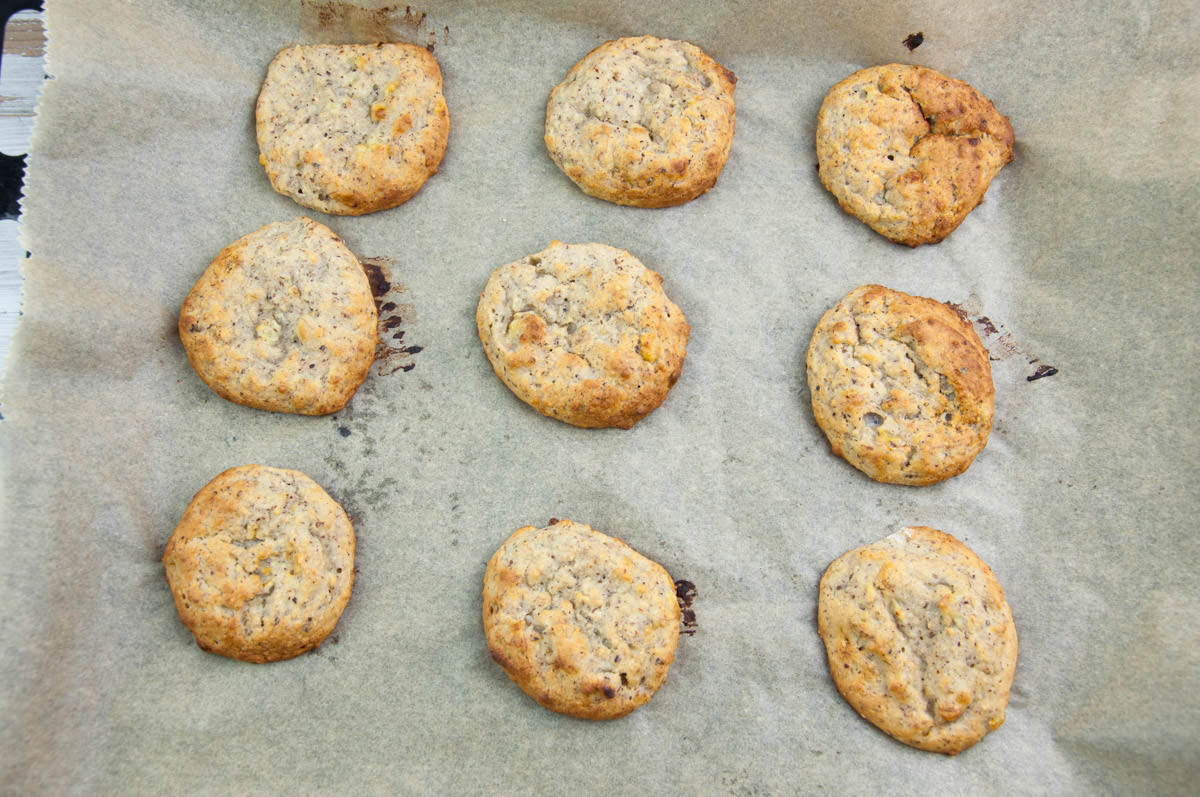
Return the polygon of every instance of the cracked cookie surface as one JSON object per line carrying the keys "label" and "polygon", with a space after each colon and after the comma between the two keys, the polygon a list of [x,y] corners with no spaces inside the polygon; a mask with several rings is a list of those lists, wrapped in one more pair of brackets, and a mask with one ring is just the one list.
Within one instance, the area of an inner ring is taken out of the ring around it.
{"label": "cracked cookie surface", "polygon": [[302,472],[247,464],[221,473],[194,496],[167,544],[162,561],[180,619],[203,650],[244,661],[259,663],[288,659],[317,647],[335,627],[350,597],[354,576],[355,537],[353,528],[343,509],[318,485]]}
{"label": "cracked cookie surface", "polygon": [[680,611],[673,582],[664,568],[617,539],[570,520],[554,520],[546,528],[524,527],[515,532],[499,547],[486,566],[483,588],[483,622],[490,655],[523,691],[547,709],[586,719],[611,719],[624,716],[648,701],[665,681],[679,641]]}
{"label": "cracked cookie surface", "polygon": [[992,179],[1012,159],[1014,138],[1010,121],[970,85],[924,67],[892,64],[860,70],[831,88],[824,100],[817,119],[816,147],[820,180],[846,211],[892,241],[912,246],[942,241],[981,202]]}
{"label": "cracked cookie surface", "polygon": [[964,472],[987,443],[993,419],[994,391],[988,354],[973,327],[954,310],[937,300],[909,295],[876,284],[856,288],[824,314],[814,330],[807,354],[807,379],[815,419],[835,453],[875,480],[897,484],[926,485]]}
{"label": "cracked cookie surface", "polygon": [[410,199],[439,167],[446,149],[450,125],[440,69],[433,55],[424,48],[405,43],[301,45],[281,49],[270,64],[256,104],[256,135],[262,163],[273,188],[305,207],[336,215],[358,215],[395,207]]}
{"label": "cracked cookie surface", "polygon": [[545,415],[581,427],[631,427],[659,406],[681,374],[690,329],[681,309],[668,299],[661,286],[662,278],[626,251],[599,243],[565,244],[554,240],[544,251],[495,269],[483,291],[475,313],[480,340],[497,376],[521,399]]}
{"label": "cracked cookie surface", "polygon": [[377,313],[369,281],[358,259],[328,227],[302,216],[290,221],[273,223],[243,237],[221,251],[193,287],[182,306],[177,328],[190,363],[205,383],[225,399],[264,410],[311,415],[328,414],[342,409],[364,381],[374,358],[377,335]]}
{"label": "cracked cookie surface", "polygon": [[571,69],[563,81],[550,92],[546,109],[545,144],[552,161],[587,194],[618,204],[645,207],[664,207],[686,203],[713,187],[728,158],[735,128],[734,75],[691,43],[646,36],[610,40],[590,52]]}
{"label": "cracked cookie surface", "polygon": [[1012,616],[1003,591],[989,566],[952,535],[926,527],[910,527],[872,544],[850,551],[831,563],[819,585],[818,630],[825,644],[830,672],[840,694],[860,715],[898,740],[916,748],[953,755],[967,749],[1003,723],[1017,661],[1018,643]]}

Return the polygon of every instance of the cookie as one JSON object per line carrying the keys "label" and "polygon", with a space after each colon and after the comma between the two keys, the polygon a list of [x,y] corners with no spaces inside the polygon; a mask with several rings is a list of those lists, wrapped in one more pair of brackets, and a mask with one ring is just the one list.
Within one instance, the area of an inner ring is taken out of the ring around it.
{"label": "cookie", "polygon": [[681,374],[690,330],[682,311],[663,293],[662,278],[626,251],[598,243],[569,244],[553,241],[544,251],[495,269],[482,293],[476,315],[479,337],[496,374],[517,396],[547,416],[581,427],[616,427],[628,429],[660,405]]}
{"label": "cookie", "polygon": [[818,628],[825,645],[830,672],[839,693],[861,716],[898,740],[916,748],[953,755],[966,749],[1003,724],[1017,659],[1018,643],[1010,607],[990,567],[954,536],[926,527],[911,527],[835,559],[823,576],[819,585]]}
{"label": "cookie", "polygon": [[816,146],[820,179],[845,211],[893,241],[911,246],[940,242],[981,202],[992,179],[1013,157],[1014,133],[1008,119],[970,85],[924,67],[892,64],[860,70],[831,88],[819,111],[816,132]]}
{"label": "cookie", "polygon": [[375,44],[301,45],[282,49],[270,64],[256,104],[256,133],[261,162],[274,189],[308,208],[336,215],[358,215],[395,207],[410,199],[438,169],[446,149],[450,125],[438,63],[427,49],[406,43],[379,43]]}
{"label": "cookie", "polygon": [[643,207],[664,207],[686,203],[713,187],[728,158],[735,128],[734,75],[691,43],[642,36],[609,41],[592,50],[570,70],[564,80],[551,91],[546,108],[545,143],[551,160],[587,194],[618,204]]}
{"label": "cookie", "polygon": [[553,520],[546,528],[524,527],[511,534],[487,563],[483,587],[483,625],[491,656],[525,693],[549,710],[585,719],[611,719],[625,716],[649,700],[664,683],[677,649],[680,630],[680,610],[671,578],[663,568],[619,540],[569,520]]}
{"label": "cookie", "polygon": [[814,331],[807,354],[807,378],[815,420],[828,439],[833,451],[875,480],[894,484],[927,485],[963,473],[987,443],[993,419],[994,391],[988,353],[970,323],[952,308],[933,299],[908,295],[876,284],[856,288],[822,316]]}
{"label": "cookie", "polygon": [[377,337],[377,312],[368,279],[358,259],[328,227],[302,216],[290,221],[273,223],[243,237],[221,251],[194,286],[182,306],[178,328],[189,361],[202,380],[219,395],[236,403],[272,411],[318,416],[338,411],[348,402],[364,380],[373,361]]}
{"label": "cookie", "polygon": [[167,544],[163,559],[167,580],[181,620],[203,650],[243,661],[259,663],[289,659],[317,647],[334,628],[350,597],[354,577],[355,533],[347,514],[321,487],[303,473],[258,465],[245,465],[222,472],[194,496]]}

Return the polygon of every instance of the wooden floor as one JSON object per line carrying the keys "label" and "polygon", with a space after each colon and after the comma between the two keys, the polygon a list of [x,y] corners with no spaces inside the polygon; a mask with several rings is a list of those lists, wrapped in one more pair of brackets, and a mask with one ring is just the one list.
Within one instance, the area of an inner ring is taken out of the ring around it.
{"label": "wooden floor", "polygon": [[[42,22],[42,12],[23,11],[11,16],[5,28],[3,52],[0,58],[0,152],[10,156],[20,156],[27,152],[33,125],[37,96],[44,78],[43,59],[45,40]],[[6,361],[11,336],[20,314],[21,278],[20,267],[27,254],[19,239],[17,219],[6,213],[0,220],[0,375]]]}

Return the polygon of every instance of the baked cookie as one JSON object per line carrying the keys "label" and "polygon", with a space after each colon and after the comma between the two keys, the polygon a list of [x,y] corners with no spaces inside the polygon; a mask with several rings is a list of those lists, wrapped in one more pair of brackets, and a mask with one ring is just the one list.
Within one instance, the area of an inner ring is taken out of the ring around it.
{"label": "baked cookie", "polygon": [[249,464],[224,471],[194,496],[166,546],[162,564],[181,620],[203,650],[244,661],[260,663],[292,658],[318,646],[334,628],[350,597],[354,576],[355,534],[345,511],[318,485],[301,472]]}
{"label": "baked cookie", "polygon": [[967,84],[924,67],[893,64],[860,70],[831,88],[818,112],[816,146],[820,179],[846,211],[892,241],[912,246],[942,241],[981,202],[992,179],[1012,159],[1014,136],[1009,120],[998,112],[992,103]]}
{"label": "baked cookie", "polygon": [[552,161],[587,194],[618,204],[645,207],[663,207],[686,203],[713,187],[729,155],[735,127],[735,75],[690,43],[643,36],[608,41],[590,52],[570,70],[564,80],[551,91],[546,108],[545,143]]}
{"label": "baked cookie", "polygon": [[964,472],[987,443],[993,419],[994,391],[988,353],[970,323],[950,307],[935,300],[910,295],[877,285],[857,287],[823,315],[816,327],[807,354],[807,379],[815,418],[835,453],[875,480],[894,484],[927,485]]}
{"label": "baked cookie", "polygon": [[628,429],[660,405],[681,374],[690,329],[681,310],[663,293],[662,278],[626,251],[598,243],[569,244],[553,241],[544,251],[495,269],[482,293],[476,315],[479,337],[497,375],[518,397],[546,415],[580,427],[618,427]]}
{"label": "baked cookie", "polygon": [[911,527],[835,559],[823,576],[819,585],[818,628],[825,645],[830,671],[838,691],[859,714],[899,741],[917,748],[954,755],[968,748],[1003,723],[1017,660],[1018,642],[1011,612],[993,572],[978,556],[953,536],[927,527]]}
{"label": "baked cookie", "polygon": [[483,587],[483,622],[490,655],[525,693],[549,710],[585,719],[611,719],[626,715],[648,701],[664,682],[676,651],[680,630],[680,610],[671,578],[663,568],[619,540],[569,520],[554,520],[545,528],[524,527],[511,534],[487,563]]}
{"label": "baked cookie", "polygon": [[442,76],[434,56],[424,48],[405,43],[298,45],[282,49],[270,63],[256,106],[256,132],[261,161],[274,189],[305,207],[332,214],[359,215],[397,206],[411,198],[440,165],[448,142],[449,116],[442,90]]}
{"label": "baked cookie", "polygon": [[377,337],[377,312],[368,279],[358,259],[328,227],[302,216],[290,221],[273,223],[243,237],[221,251],[194,286],[182,306],[178,328],[189,361],[201,379],[222,397],[239,404],[273,411],[317,415],[339,411],[364,381],[373,360]]}

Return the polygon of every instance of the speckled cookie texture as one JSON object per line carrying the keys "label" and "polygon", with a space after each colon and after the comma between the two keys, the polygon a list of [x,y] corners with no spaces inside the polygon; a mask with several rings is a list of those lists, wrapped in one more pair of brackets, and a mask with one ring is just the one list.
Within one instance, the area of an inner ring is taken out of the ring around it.
{"label": "speckled cookie texture", "polygon": [[952,232],[982,200],[991,181],[1013,157],[1014,132],[1008,119],[970,85],[924,67],[893,64],[860,70],[831,88],[818,112],[816,143],[820,180],[846,211],[892,241],[912,246],[939,242]]}
{"label": "speckled cookie texture", "polygon": [[839,692],[859,714],[899,741],[917,748],[954,755],[966,749],[1003,724],[1018,656],[1018,640],[1010,608],[992,570],[973,551],[951,535],[926,527],[911,527],[841,556],[829,566],[819,585],[818,628],[826,648],[830,672]]}
{"label": "speckled cookie texture", "polygon": [[994,392],[988,353],[971,324],[950,306],[932,299],[909,295],[876,284],[856,288],[824,314],[814,330],[807,354],[807,378],[815,420],[828,438],[833,451],[875,480],[894,484],[927,485],[963,473],[987,443],[993,420]]}
{"label": "speckled cookie texture", "polygon": [[231,401],[259,409],[309,415],[329,414],[343,408],[365,379],[373,361],[377,337],[377,312],[368,279],[358,259],[328,227],[302,216],[290,221],[273,223],[243,237],[221,251],[194,286],[182,306],[178,328],[188,359],[201,379],[218,394]]}
{"label": "speckled cookie texture", "polygon": [[247,464],[221,473],[194,496],[166,546],[162,565],[181,620],[203,650],[243,661],[261,663],[292,658],[316,647],[332,632],[350,597],[354,580],[355,532],[344,510],[318,485],[302,472]]}
{"label": "speckled cookie texture", "polygon": [[261,161],[274,189],[308,208],[336,215],[358,215],[395,207],[409,200],[438,169],[446,150],[450,125],[438,62],[427,49],[405,43],[298,45],[282,49],[270,63],[256,106],[256,131]]}
{"label": "speckled cookie texture", "polygon": [[546,528],[524,527],[513,533],[492,556],[486,567],[483,590],[483,622],[490,655],[525,693],[549,710],[585,719],[611,719],[625,716],[648,701],[665,681],[676,652],[680,630],[680,610],[672,581],[665,569],[619,540],[570,520],[553,520]]}
{"label": "speckled cookie texture", "polygon": [[662,291],[662,278],[626,251],[598,243],[570,244],[554,241],[543,251],[495,269],[481,295],[476,317],[480,340],[497,376],[520,398],[547,416],[581,427],[616,427],[628,429],[659,406],[681,374],[690,330],[683,313]]}
{"label": "speckled cookie texture", "polygon": [[729,156],[735,129],[734,74],[690,43],[645,36],[609,40],[586,55],[551,92],[546,107],[545,144],[552,161],[587,194],[618,204],[643,207],[666,207],[688,202],[714,186]]}

